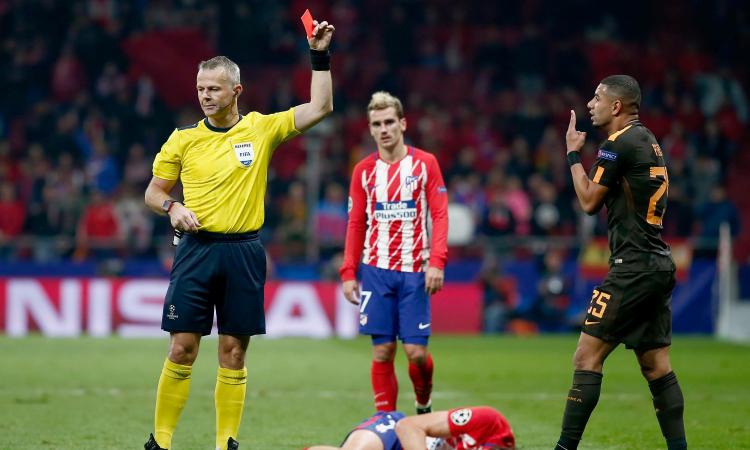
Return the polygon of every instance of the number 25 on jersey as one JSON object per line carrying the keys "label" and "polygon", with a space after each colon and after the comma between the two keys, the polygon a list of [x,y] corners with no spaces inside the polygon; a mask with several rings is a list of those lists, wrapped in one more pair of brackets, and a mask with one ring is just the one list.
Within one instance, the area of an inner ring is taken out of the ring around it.
{"label": "number 25 on jersey", "polygon": [[661,183],[655,192],[650,198],[646,218],[646,220],[649,224],[661,227],[664,215],[666,211],[666,196],[664,195],[668,192],[669,178],[668,180],[667,168],[662,166],[655,166],[650,168],[650,178],[661,180]]}

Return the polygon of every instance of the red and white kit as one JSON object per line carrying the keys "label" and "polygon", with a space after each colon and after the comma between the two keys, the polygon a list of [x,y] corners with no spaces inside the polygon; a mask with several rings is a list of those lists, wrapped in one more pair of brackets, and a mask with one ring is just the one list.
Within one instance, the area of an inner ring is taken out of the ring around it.
{"label": "red and white kit", "polygon": [[448,419],[451,436],[446,442],[456,450],[479,450],[493,446],[504,449],[515,449],[515,437],[508,421],[502,414],[493,408],[485,406],[475,407],[456,408],[449,411]]}
{"label": "red and white kit", "polygon": [[[447,191],[436,158],[427,152],[408,145],[406,156],[398,162],[391,164],[379,159],[377,151],[360,162],[354,167],[349,197],[349,216],[345,260],[341,270],[342,280],[355,279],[359,262],[385,269],[406,272],[420,272],[426,269],[427,261],[433,267],[444,269],[447,257]],[[427,217],[428,209],[432,220],[432,237],[428,236]]]}

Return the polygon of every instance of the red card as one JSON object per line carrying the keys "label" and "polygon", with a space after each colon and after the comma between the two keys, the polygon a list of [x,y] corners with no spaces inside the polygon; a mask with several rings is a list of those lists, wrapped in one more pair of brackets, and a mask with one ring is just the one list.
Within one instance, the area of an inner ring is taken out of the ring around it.
{"label": "red card", "polygon": [[310,9],[306,9],[304,13],[301,17],[301,20],[307,34],[307,37],[310,38],[312,37],[312,33],[314,28],[313,23],[313,18],[309,10]]}

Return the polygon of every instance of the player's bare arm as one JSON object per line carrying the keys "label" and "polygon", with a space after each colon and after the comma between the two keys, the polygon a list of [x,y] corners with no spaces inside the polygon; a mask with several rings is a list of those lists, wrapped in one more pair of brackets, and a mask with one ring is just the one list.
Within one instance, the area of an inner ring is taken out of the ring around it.
{"label": "player's bare arm", "polygon": [[400,442],[404,450],[423,450],[425,447],[425,439],[427,436],[444,438],[451,437],[448,420],[448,411],[439,411],[437,412],[407,417],[399,421],[396,425],[396,432]]}
{"label": "player's bare arm", "polygon": [[[145,202],[150,209],[159,214],[165,214],[162,206],[166,200],[171,200],[170,193],[176,184],[176,180],[168,180],[153,176],[147,188],[145,194]],[[181,203],[175,202],[168,213],[173,228],[184,231],[191,232],[196,232],[201,226],[195,214]]]}
{"label": "player's bare arm", "polygon": [[435,267],[429,266],[426,272],[425,279],[425,289],[427,293],[431,295],[436,293],[440,291],[443,287],[444,283],[444,270]]}
{"label": "player's bare arm", "polygon": [[[570,166],[575,190],[581,207],[583,211],[590,215],[597,213],[601,208],[607,193],[609,189],[608,188],[590,180],[582,164],[579,162]],[[575,152],[579,153],[584,144],[587,133],[576,130],[576,119],[575,112],[571,110],[570,120],[566,135],[566,145],[568,155]]]}
{"label": "player's bare arm", "polygon": [[[311,95],[310,102],[298,106],[294,108],[295,128],[301,131],[305,131],[323,119],[326,115],[330,114],[333,110],[332,79],[330,70],[312,70]],[[330,45],[333,34],[335,30],[334,26],[325,21],[320,22],[314,21],[314,28],[311,37],[307,38],[311,50],[318,51],[327,51]]]}

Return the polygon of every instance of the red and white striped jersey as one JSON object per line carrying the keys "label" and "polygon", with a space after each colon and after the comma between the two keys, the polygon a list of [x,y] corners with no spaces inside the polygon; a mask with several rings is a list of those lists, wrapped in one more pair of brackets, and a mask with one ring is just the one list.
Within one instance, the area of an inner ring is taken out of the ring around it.
{"label": "red and white striped jersey", "polygon": [[[406,272],[425,271],[427,264],[444,270],[447,257],[447,235],[448,227],[447,204],[447,191],[436,159],[431,153],[409,146],[405,157],[394,164],[381,160],[376,152],[359,162],[354,168],[350,187],[348,220],[344,262],[340,270],[341,280],[355,279],[359,262],[385,269]],[[427,215],[428,210],[432,221],[432,236],[428,236]]]}

